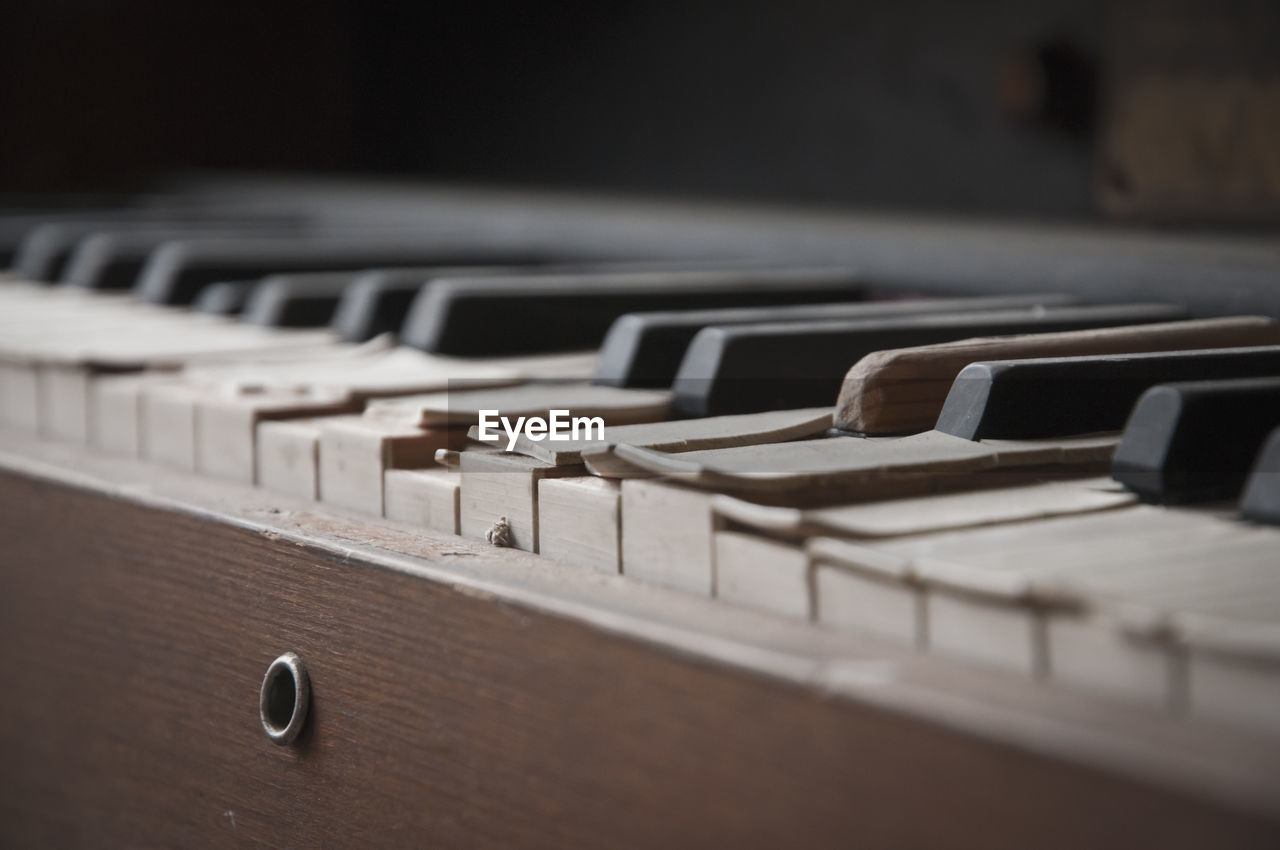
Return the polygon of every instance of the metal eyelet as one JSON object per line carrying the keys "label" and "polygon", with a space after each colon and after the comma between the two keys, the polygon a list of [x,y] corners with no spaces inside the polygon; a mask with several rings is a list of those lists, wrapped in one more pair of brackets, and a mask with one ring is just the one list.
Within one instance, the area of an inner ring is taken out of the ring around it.
{"label": "metal eyelet", "polygon": [[264,731],[277,744],[287,744],[295,740],[302,730],[307,720],[310,698],[310,685],[305,666],[301,658],[293,652],[286,652],[271,663],[264,677],[260,693],[260,718]]}

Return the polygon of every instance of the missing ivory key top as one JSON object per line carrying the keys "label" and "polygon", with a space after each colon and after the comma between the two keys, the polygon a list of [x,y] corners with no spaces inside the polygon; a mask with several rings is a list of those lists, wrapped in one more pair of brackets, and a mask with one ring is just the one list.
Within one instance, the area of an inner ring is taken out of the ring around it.
{"label": "missing ivory key top", "polygon": [[935,427],[956,378],[970,363],[1001,360],[1111,355],[1280,344],[1280,322],[1264,316],[1242,316],[1115,327],[1097,327],[1084,330],[974,338],[912,347],[896,346],[869,353],[852,365],[845,376],[836,406],[835,427],[851,432],[872,435],[922,431]]}

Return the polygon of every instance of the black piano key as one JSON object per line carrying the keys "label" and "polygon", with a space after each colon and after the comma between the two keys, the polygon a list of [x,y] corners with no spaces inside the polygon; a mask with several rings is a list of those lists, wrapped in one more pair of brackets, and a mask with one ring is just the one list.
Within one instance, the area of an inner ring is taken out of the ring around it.
{"label": "black piano key", "polygon": [[253,288],[243,309],[243,322],[266,327],[321,327],[330,323],[344,291],[360,272],[319,272],[315,273],[270,275],[264,278]]}
{"label": "black piano key", "polygon": [[54,209],[31,209],[0,214],[0,268],[9,268],[16,262],[23,243],[33,231],[46,225],[57,224],[92,224],[98,228],[126,226],[141,220],[153,220],[164,215],[162,208],[148,209],[126,206],[86,206],[75,209],[60,208]]}
{"label": "black piano key", "polygon": [[177,305],[190,304],[205,285],[221,280],[274,274],[331,271],[351,271],[382,267],[433,265],[464,265],[480,262],[505,252],[468,246],[456,239],[422,237],[397,241],[383,240],[316,239],[181,240],[163,244],[152,253],[139,276],[135,289],[141,297],[154,303]]}
{"label": "black piano key", "polygon": [[242,313],[252,291],[260,283],[259,279],[237,281],[224,281],[208,285],[202,290],[192,306],[193,311],[212,315],[229,316],[237,316]]}
{"label": "black piano key", "polygon": [[99,233],[118,232],[132,234],[163,232],[170,238],[185,238],[244,235],[256,231],[284,236],[297,231],[287,219],[266,219],[248,218],[234,222],[191,216],[169,220],[140,218],[122,222],[95,220],[47,223],[31,229],[22,240],[14,262],[16,270],[27,280],[53,282],[60,280],[81,242]]}
{"label": "black piano key", "polygon": [[705,327],[800,321],[838,320],[932,313],[987,311],[1041,306],[1065,306],[1075,302],[1064,295],[1041,295],[904,300],[900,301],[808,304],[803,305],[633,313],[619,317],[610,327],[602,344],[595,383],[620,387],[652,388],[671,386],[690,341]]}
{"label": "black piano key", "polygon": [[1280,427],[1270,433],[1257,457],[1248,478],[1241,504],[1241,513],[1245,519],[1272,525],[1280,525]]}
{"label": "black piano key", "polygon": [[428,352],[453,355],[514,354],[598,347],[612,322],[620,315],[636,311],[854,300],[864,293],[855,276],[845,270],[736,268],[716,270],[599,272],[509,278],[497,277],[468,281],[436,280],[416,297],[400,334],[404,343]]}
{"label": "black piano key", "polygon": [[399,333],[417,293],[430,279],[445,276],[456,278],[514,273],[520,267],[511,265],[485,266],[421,267],[394,269],[377,269],[360,273],[343,294],[333,318],[331,328],[346,342],[363,342],[385,333]]}
{"label": "black piano key", "polygon": [[100,221],[47,223],[33,228],[23,237],[16,250],[13,262],[13,269],[25,280],[53,283],[59,279],[78,243],[92,233],[107,229],[110,225]]}
{"label": "black piano key", "polygon": [[363,342],[385,333],[398,332],[414,298],[433,272],[429,267],[397,270],[375,270],[361,273],[345,291],[333,317],[331,326],[344,342]]}
{"label": "black piano key", "polygon": [[[60,278],[61,283],[82,288],[101,290],[126,290],[134,287],[148,259],[159,247],[175,240],[204,239],[273,239],[290,235],[273,229],[249,230],[193,230],[178,228],[100,231],[87,236],[78,243],[69,258]],[[226,275],[223,280],[255,279],[259,276],[250,272]]]}
{"label": "black piano key", "polygon": [[[692,264],[685,262],[575,262],[567,265],[545,264],[545,257],[513,254],[509,256],[491,256],[490,261],[501,260],[505,265],[438,267],[424,267],[413,269],[382,269],[363,272],[344,293],[331,326],[345,342],[362,342],[384,333],[400,333],[413,301],[429,278],[530,275],[616,271],[635,271],[688,270]],[[717,263],[708,267],[723,269],[727,264]]]}
{"label": "black piano key", "polygon": [[1077,330],[1170,321],[1185,318],[1185,311],[1175,306],[1155,304],[1096,307],[1067,307],[950,315],[931,315],[808,323],[788,323],[704,328],[690,343],[673,384],[675,412],[683,416],[710,416],[834,404],[844,375],[857,360],[877,350],[925,345],[983,336]]}
{"label": "black piano key", "polygon": [[1113,459],[1112,476],[1147,502],[1174,504],[1238,497],[1263,439],[1280,424],[1280,378],[1255,378],[1234,380],[1167,384],[1149,388],[1140,398],[1130,416]]}
{"label": "black piano key", "polygon": [[1121,430],[1138,397],[1148,388],[1163,383],[1257,377],[1280,376],[1280,345],[1267,347],[1017,360],[970,364],[956,378],[938,420],[937,430],[970,439],[1031,439]]}

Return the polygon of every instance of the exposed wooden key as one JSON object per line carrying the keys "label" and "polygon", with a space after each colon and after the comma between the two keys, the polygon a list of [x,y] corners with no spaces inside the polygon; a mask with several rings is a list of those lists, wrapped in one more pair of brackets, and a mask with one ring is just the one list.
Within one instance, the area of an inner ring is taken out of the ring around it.
{"label": "exposed wooden key", "polygon": [[676,394],[675,409],[682,416],[703,416],[815,405],[829,402],[841,390],[841,380],[851,365],[872,352],[909,345],[924,345],[986,334],[1021,334],[1160,322],[1185,316],[1183,309],[1164,305],[1126,305],[1107,307],[1069,307],[937,315],[929,315],[808,323],[788,323],[704,328],[689,346],[672,387]]}
{"label": "exposed wooden key", "polygon": [[1280,345],[1280,325],[1273,318],[1249,316],[1116,328],[1100,328],[1078,332],[1002,337],[991,339],[968,339],[934,345],[881,350],[864,357],[850,368],[842,385],[835,417],[835,427],[855,433],[874,434],[908,433],[933,428],[956,376],[971,362],[1049,357],[1083,356],[1272,345]]}
{"label": "exposed wooden key", "polygon": [[1280,377],[1161,385],[1147,390],[1135,405],[1113,459],[1113,477],[1147,500],[1162,503],[1181,503],[1238,497],[1264,438],[1280,424]]}
{"label": "exposed wooden key", "polygon": [[1246,519],[1272,525],[1280,525],[1280,427],[1272,432],[1265,442],[1251,470],[1241,505],[1242,514]]}
{"label": "exposed wooden key", "polygon": [[435,353],[461,355],[569,350],[598,346],[612,322],[621,315],[642,310],[799,303],[856,299],[863,293],[856,277],[844,270],[739,268],[654,271],[601,272],[512,278],[493,277],[477,281],[438,280],[416,298],[400,335],[404,344]]}
{"label": "exposed wooden key", "polygon": [[685,351],[696,334],[705,327],[801,321],[820,321],[875,318],[934,313],[939,314],[1025,308],[1037,306],[1064,306],[1074,302],[1063,295],[1040,295],[866,302],[631,313],[621,317],[612,324],[601,345],[600,364],[595,381],[606,385],[624,387],[669,387],[675,378]]}
{"label": "exposed wooden key", "polygon": [[937,430],[971,439],[995,438],[1025,439],[1120,430],[1139,396],[1150,387],[1160,383],[1255,377],[1280,376],[1280,346],[1261,347],[984,362],[971,364],[963,369],[953,384],[937,422]]}

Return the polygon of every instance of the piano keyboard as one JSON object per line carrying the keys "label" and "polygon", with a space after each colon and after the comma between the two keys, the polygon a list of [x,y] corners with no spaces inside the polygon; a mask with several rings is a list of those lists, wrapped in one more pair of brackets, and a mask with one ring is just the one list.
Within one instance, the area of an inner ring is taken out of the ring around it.
{"label": "piano keyboard", "polygon": [[[468,229],[478,207],[446,204],[442,229],[375,226],[369,220],[394,220],[394,209],[349,220],[296,197],[278,208],[155,213],[31,222],[19,235],[0,293],[0,419],[8,429],[118,457],[402,524],[427,537],[452,536],[537,554],[554,570],[607,574],[753,611],[843,639],[871,638],[901,651],[1175,719],[1270,741],[1280,733],[1280,309],[1218,310],[1118,278],[1111,297],[1098,297],[1104,282],[1057,287],[1048,275],[984,290],[937,268],[882,275],[817,248],[809,259],[724,237],[697,252],[640,230],[628,251],[613,243],[543,244],[498,214],[480,236]],[[525,434],[481,442],[480,417],[488,409],[509,417],[549,417],[554,409],[604,420],[604,433],[556,443]]]}

